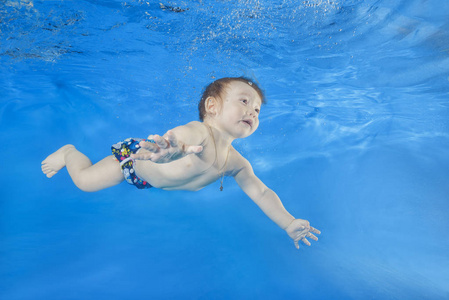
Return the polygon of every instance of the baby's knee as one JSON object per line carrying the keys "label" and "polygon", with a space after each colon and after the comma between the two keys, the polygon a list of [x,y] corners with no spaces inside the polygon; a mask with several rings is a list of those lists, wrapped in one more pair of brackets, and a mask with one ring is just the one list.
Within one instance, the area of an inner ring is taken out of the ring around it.
{"label": "baby's knee", "polygon": [[81,190],[85,192],[93,192],[98,191],[98,188],[87,178],[82,176],[80,177],[75,179],[74,182],[77,187]]}

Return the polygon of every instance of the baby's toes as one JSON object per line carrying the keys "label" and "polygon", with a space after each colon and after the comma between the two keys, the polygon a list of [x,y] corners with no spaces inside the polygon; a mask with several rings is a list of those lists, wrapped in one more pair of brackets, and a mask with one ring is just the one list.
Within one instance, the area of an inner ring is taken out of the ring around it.
{"label": "baby's toes", "polygon": [[50,178],[54,176],[57,172],[53,171],[48,172],[50,173],[45,173],[48,178]]}

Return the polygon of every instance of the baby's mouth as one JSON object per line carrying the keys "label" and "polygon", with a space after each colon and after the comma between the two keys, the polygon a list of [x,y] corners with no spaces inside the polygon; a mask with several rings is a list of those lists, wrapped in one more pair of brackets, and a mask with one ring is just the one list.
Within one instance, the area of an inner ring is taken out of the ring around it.
{"label": "baby's mouth", "polygon": [[243,120],[241,121],[247,124],[252,128],[253,123],[252,120],[248,119],[249,120]]}

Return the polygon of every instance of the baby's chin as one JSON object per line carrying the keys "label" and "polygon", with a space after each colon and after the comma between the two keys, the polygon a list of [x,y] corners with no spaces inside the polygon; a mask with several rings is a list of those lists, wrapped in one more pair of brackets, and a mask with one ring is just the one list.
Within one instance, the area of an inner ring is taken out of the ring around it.
{"label": "baby's chin", "polygon": [[247,132],[241,133],[235,138],[245,138],[251,136],[255,131],[256,130],[252,130]]}

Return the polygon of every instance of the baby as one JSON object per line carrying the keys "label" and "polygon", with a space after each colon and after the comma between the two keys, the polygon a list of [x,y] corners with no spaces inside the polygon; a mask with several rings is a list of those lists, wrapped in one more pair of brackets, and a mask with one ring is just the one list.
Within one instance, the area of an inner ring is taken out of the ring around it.
{"label": "baby", "polygon": [[299,249],[299,240],[310,247],[308,239],[319,240],[313,233],[320,235],[320,231],[310,226],[307,220],[295,219],[283,206],[278,196],[261,181],[254,173],[251,164],[231,146],[235,139],[248,137],[258,128],[261,105],[265,102],[263,92],[255,83],[244,77],[218,79],[206,87],[199,105],[200,122],[194,121],[170,130],[162,136],[152,134],[146,139],[127,139],[112,146],[112,154],[93,165],[89,159],[72,145],[66,145],[50,155],[42,162],[42,171],[49,179],[65,166],[70,176],[77,187],[84,191],[91,192],[114,186],[125,180],[140,189],[154,187],[166,190],[182,190],[197,191],[219,179],[223,190],[223,176],[232,176],[240,187],[262,210],[267,216],[286,232],[294,241],[295,246]]}

